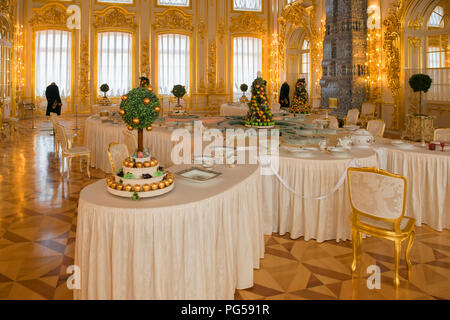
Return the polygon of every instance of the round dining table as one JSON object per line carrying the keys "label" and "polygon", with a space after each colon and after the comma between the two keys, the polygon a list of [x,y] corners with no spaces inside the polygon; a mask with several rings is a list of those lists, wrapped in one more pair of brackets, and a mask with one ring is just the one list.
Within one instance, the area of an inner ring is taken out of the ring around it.
{"label": "round dining table", "polygon": [[[97,116],[91,116],[86,119],[84,137],[84,144],[91,152],[91,165],[96,168],[108,173],[112,172],[107,151],[111,143],[125,143],[124,133],[127,129],[125,125],[120,119],[116,124],[112,121],[103,121]],[[155,156],[164,167],[169,167],[173,165],[171,158],[171,147],[175,144],[171,140],[171,136],[172,132],[163,128],[155,127],[152,132],[144,131],[144,146],[150,148]]]}
{"label": "round dining table", "polygon": [[265,202],[263,210],[265,234],[278,233],[282,235],[288,234],[293,240],[302,237],[307,241],[313,239],[319,242],[330,240],[351,240],[351,208],[348,193],[348,187],[345,179],[348,167],[376,167],[378,163],[377,155],[372,149],[354,148],[347,155],[337,156],[325,151],[313,151],[308,157],[297,155],[286,150],[282,147],[280,151],[278,174],[264,176],[263,191]]}
{"label": "round dining table", "polygon": [[[184,299],[233,299],[235,290],[253,287],[253,270],[259,267],[260,260],[264,255],[264,236],[263,232],[261,178],[259,165],[241,165],[234,168],[219,164],[213,169],[223,174],[217,178],[204,183],[192,182],[176,174],[175,189],[170,193],[156,198],[133,201],[129,198],[119,198],[108,193],[105,181],[99,181],[82,190],[79,201],[75,258],[75,264],[81,269],[81,287],[74,293],[75,299]],[[187,165],[169,168],[174,173],[192,167]]]}
{"label": "round dining table", "polygon": [[443,152],[440,146],[431,152],[427,147],[423,147],[416,143],[409,144],[408,147],[397,147],[392,144],[392,140],[386,139],[378,139],[376,144],[372,147],[379,153],[380,163],[380,168],[396,174],[404,176],[407,180],[406,215],[415,219],[418,226],[425,224],[436,230],[441,231],[445,229],[450,229],[450,149],[448,145]]}

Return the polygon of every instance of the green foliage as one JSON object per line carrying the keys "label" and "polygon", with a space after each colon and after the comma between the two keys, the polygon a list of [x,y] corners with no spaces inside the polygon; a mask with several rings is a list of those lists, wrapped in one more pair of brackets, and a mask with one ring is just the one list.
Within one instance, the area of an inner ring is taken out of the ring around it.
{"label": "green foliage", "polygon": [[134,192],[132,197],[130,198],[134,201],[139,201],[141,199],[138,193],[136,192]]}
{"label": "green foliage", "polygon": [[[155,107],[160,107],[160,102],[156,95],[151,91],[146,88],[140,87],[131,90],[126,96],[127,98],[126,100],[122,100],[120,107],[125,113],[122,117],[125,123],[135,129],[145,129],[151,126],[158,117],[159,113],[155,111]],[[141,123],[137,124],[133,123],[133,119],[139,119]],[[148,105],[143,102],[147,98],[151,101]]]}
{"label": "green foliage", "polygon": [[172,91],[172,93],[176,98],[180,98],[180,99],[184,97],[185,96],[187,92],[185,86],[179,85],[175,85]]}
{"label": "green foliage", "polygon": [[412,88],[414,92],[422,92],[426,93],[431,88],[432,80],[428,75],[424,74],[415,74],[410,78],[409,83],[410,87]]}
{"label": "green foliage", "polygon": [[244,83],[245,84],[241,84],[240,89],[242,92],[247,92],[248,90],[248,85]]}
{"label": "green foliage", "polygon": [[246,122],[247,125],[258,126],[270,126],[274,125],[273,120],[272,122],[273,117],[267,96],[266,91],[266,81],[261,78],[256,78],[252,85],[252,95],[251,100],[248,105],[249,105],[249,111],[247,115]]}
{"label": "green foliage", "polygon": [[306,89],[306,80],[303,78],[297,81],[295,88],[294,96],[290,108],[289,112],[291,113],[300,114],[310,114],[311,112],[311,107],[308,102],[308,93]]}
{"label": "green foliage", "polygon": [[108,84],[102,84],[100,88],[100,91],[106,93],[110,90],[110,88]]}
{"label": "green foliage", "polygon": [[140,80],[140,87],[145,87],[150,86],[150,80],[146,77],[141,77]]}

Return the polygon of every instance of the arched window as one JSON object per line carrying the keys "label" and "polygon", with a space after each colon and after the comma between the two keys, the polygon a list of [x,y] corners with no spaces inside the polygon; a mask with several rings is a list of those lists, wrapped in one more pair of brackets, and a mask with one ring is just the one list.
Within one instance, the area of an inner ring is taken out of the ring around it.
{"label": "arched window", "polygon": [[185,35],[177,34],[164,34],[158,36],[158,93],[161,94],[169,95],[175,85],[182,85],[186,87],[187,92],[189,92],[190,82],[190,37]]}
{"label": "arched window", "polygon": [[427,95],[427,99],[430,101],[448,101],[450,98],[450,94],[449,90],[450,86],[450,27],[448,23],[448,19],[444,18],[450,13],[445,11],[445,6],[441,3],[434,8],[426,23],[426,65],[427,69],[426,73],[434,80],[431,88]]}
{"label": "arched window", "polygon": [[61,97],[66,97],[71,95],[71,55],[72,35],[70,31],[52,30],[36,31],[35,46],[35,92],[36,96],[44,97],[47,86],[54,82],[58,85]]}
{"label": "arched window", "polygon": [[176,6],[189,7],[190,3],[189,0],[158,0],[157,3],[158,5],[167,6]]}
{"label": "arched window", "polygon": [[248,37],[235,37],[233,43],[233,88],[234,96],[237,97],[241,95],[240,85],[246,83],[250,88],[259,71],[262,71],[262,41],[260,38]]}
{"label": "arched window", "polygon": [[302,75],[306,80],[308,93],[310,90],[310,44],[308,40],[304,40],[301,49],[300,53],[301,57],[301,71]]}
{"label": "arched window", "polygon": [[0,98],[11,97],[11,83],[12,44],[12,32],[8,21],[4,17],[0,17],[0,67],[1,65],[0,74]]}
{"label": "arched window", "polygon": [[102,32],[98,34],[98,77],[97,86],[99,91],[100,85],[107,83],[110,88],[110,95],[117,97],[127,93],[131,89],[132,79],[132,34],[120,32]]}
{"label": "arched window", "polygon": [[233,0],[233,10],[240,11],[254,11],[258,12],[262,11],[262,0]]}
{"label": "arched window", "polygon": [[436,6],[431,15],[428,22],[428,27],[431,28],[444,28],[444,18],[443,20],[444,15],[444,11],[443,7],[439,6]]}

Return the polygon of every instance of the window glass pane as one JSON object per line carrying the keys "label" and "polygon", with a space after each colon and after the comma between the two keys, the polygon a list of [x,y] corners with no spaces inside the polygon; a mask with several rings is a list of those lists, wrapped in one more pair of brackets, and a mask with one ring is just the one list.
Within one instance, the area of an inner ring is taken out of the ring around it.
{"label": "window glass pane", "polygon": [[103,32],[98,34],[98,94],[103,94],[99,88],[101,85],[107,83],[110,88],[108,95],[117,97],[125,94],[131,90],[132,76],[132,35],[128,33],[114,32]]}
{"label": "window glass pane", "polygon": [[233,47],[233,68],[234,72],[233,87],[234,96],[238,97],[242,94],[240,88],[241,84],[246,84],[250,87],[257,76],[258,71],[262,71],[262,40],[258,38],[248,37],[238,37],[234,38]]}
{"label": "window glass pane", "polygon": [[443,22],[444,10],[441,6],[437,6],[433,11],[429,19],[428,26],[429,27],[439,28],[443,28],[444,26]]}
{"label": "window glass pane", "polygon": [[132,4],[133,2],[133,0],[96,0],[100,3],[115,3]]}
{"label": "window glass pane", "polygon": [[35,63],[36,67],[35,78],[35,92],[36,96],[44,97],[47,86],[54,82],[58,85],[61,97],[65,97],[70,96],[71,84],[71,33],[66,31],[53,30],[37,31],[36,34]]}
{"label": "window glass pane", "polygon": [[174,34],[166,34],[164,35],[160,35],[158,39],[158,93],[161,94],[170,95],[174,85],[182,85],[186,87],[187,92],[189,92],[190,80],[190,37],[184,35]]}
{"label": "window glass pane", "polygon": [[190,5],[189,0],[158,0],[158,5],[173,6],[182,6],[187,7]]}
{"label": "window glass pane", "polygon": [[245,11],[262,11],[262,0],[233,0],[233,8],[234,10]]}

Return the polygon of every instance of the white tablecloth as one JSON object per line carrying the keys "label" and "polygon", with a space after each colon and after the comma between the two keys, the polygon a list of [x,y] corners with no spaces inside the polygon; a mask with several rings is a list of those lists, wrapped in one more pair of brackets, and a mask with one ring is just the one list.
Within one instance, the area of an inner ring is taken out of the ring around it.
{"label": "white tablecloth", "polygon": [[383,139],[374,147],[382,150],[381,154],[384,156],[384,167],[387,171],[405,176],[407,180],[407,192],[406,215],[415,218],[418,226],[426,224],[436,230],[450,229],[450,151],[443,152],[439,151],[430,151],[425,148],[417,147],[411,150],[404,150],[393,147],[389,140]]}
{"label": "white tablecloth", "polygon": [[118,112],[120,108],[119,105],[115,104],[108,106],[98,105],[98,104],[96,105],[92,105],[91,108],[91,112],[92,114],[97,115],[101,112],[105,110],[106,110],[112,113],[113,112]]}
{"label": "white tablecloth", "polygon": [[[103,123],[101,120],[94,117],[90,117],[86,119],[85,127],[84,142],[85,146],[91,150],[91,165],[96,168],[102,170],[107,173],[111,173],[111,169],[107,153],[108,148],[110,143],[124,143],[123,131],[127,130],[124,124]],[[153,154],[163,166],[168,167],[172,166],[173,164],[171,160],[171,146],[173,145],[171,141],[171,132],[168,130],[160,128],[153,128],[155,129],[151,132],[144,131],[144,146],[149,147]]]}
{"label": "white tablecloth", "polygon": [[[261,193],[260,172],[257,166],[240,166],[234,169],[218,166],[216,170],[223,172],[222,177],[204,184],[199,184],[177,177],[174,191],[158,198],[142,200],[137,202],[112,196],[107,193],[105,181],[97,182],[85,188],[81,193],[79,202],[75,262],[81,268],[81,289],[75,292],[75,299],[233,299],[235,290],[253,287],[253,269],[259,267],[259,263],[264,254],[264,240],[261,211]],[[187,167],[177,167],[170,170],[174,172]]]}
{"label": "white tablecloth", "polygon": [[[244,104],[236,104],[238,105],[230,104],[222,104],[220,110],[220,115],[223,116],[246,116],[248,112],[248,105]],[[278,104],[273,104],[271,105],[272,111],[272,113],[276,113],[280,112],[280,105]]]}
{"label": "white tablecloth", "polygon": [[[369,149],[354,149],[351,156],[347,158],[337,158],[322,152],[316,152],[312,158],[296,158],[285,152],[280,153],[279,175],[297,194],[306,198],[301,198],[290,191],[274,176],[264,177],[263,192],[265,201],[264,218],[265,234],[278,233],[282,235],[289,233],[292,240],[303,236],[306,241],[315,239],[319,242],[330,240],[351,240],[351,226],[350,221],[351,211],[346,182],[335,193],[329,194],[346,172],[347,168],[353,159],[357,159],[361,167],[377,167],[377,154]],[[321,200],[310,199],[330,194],[328,198]]]}

